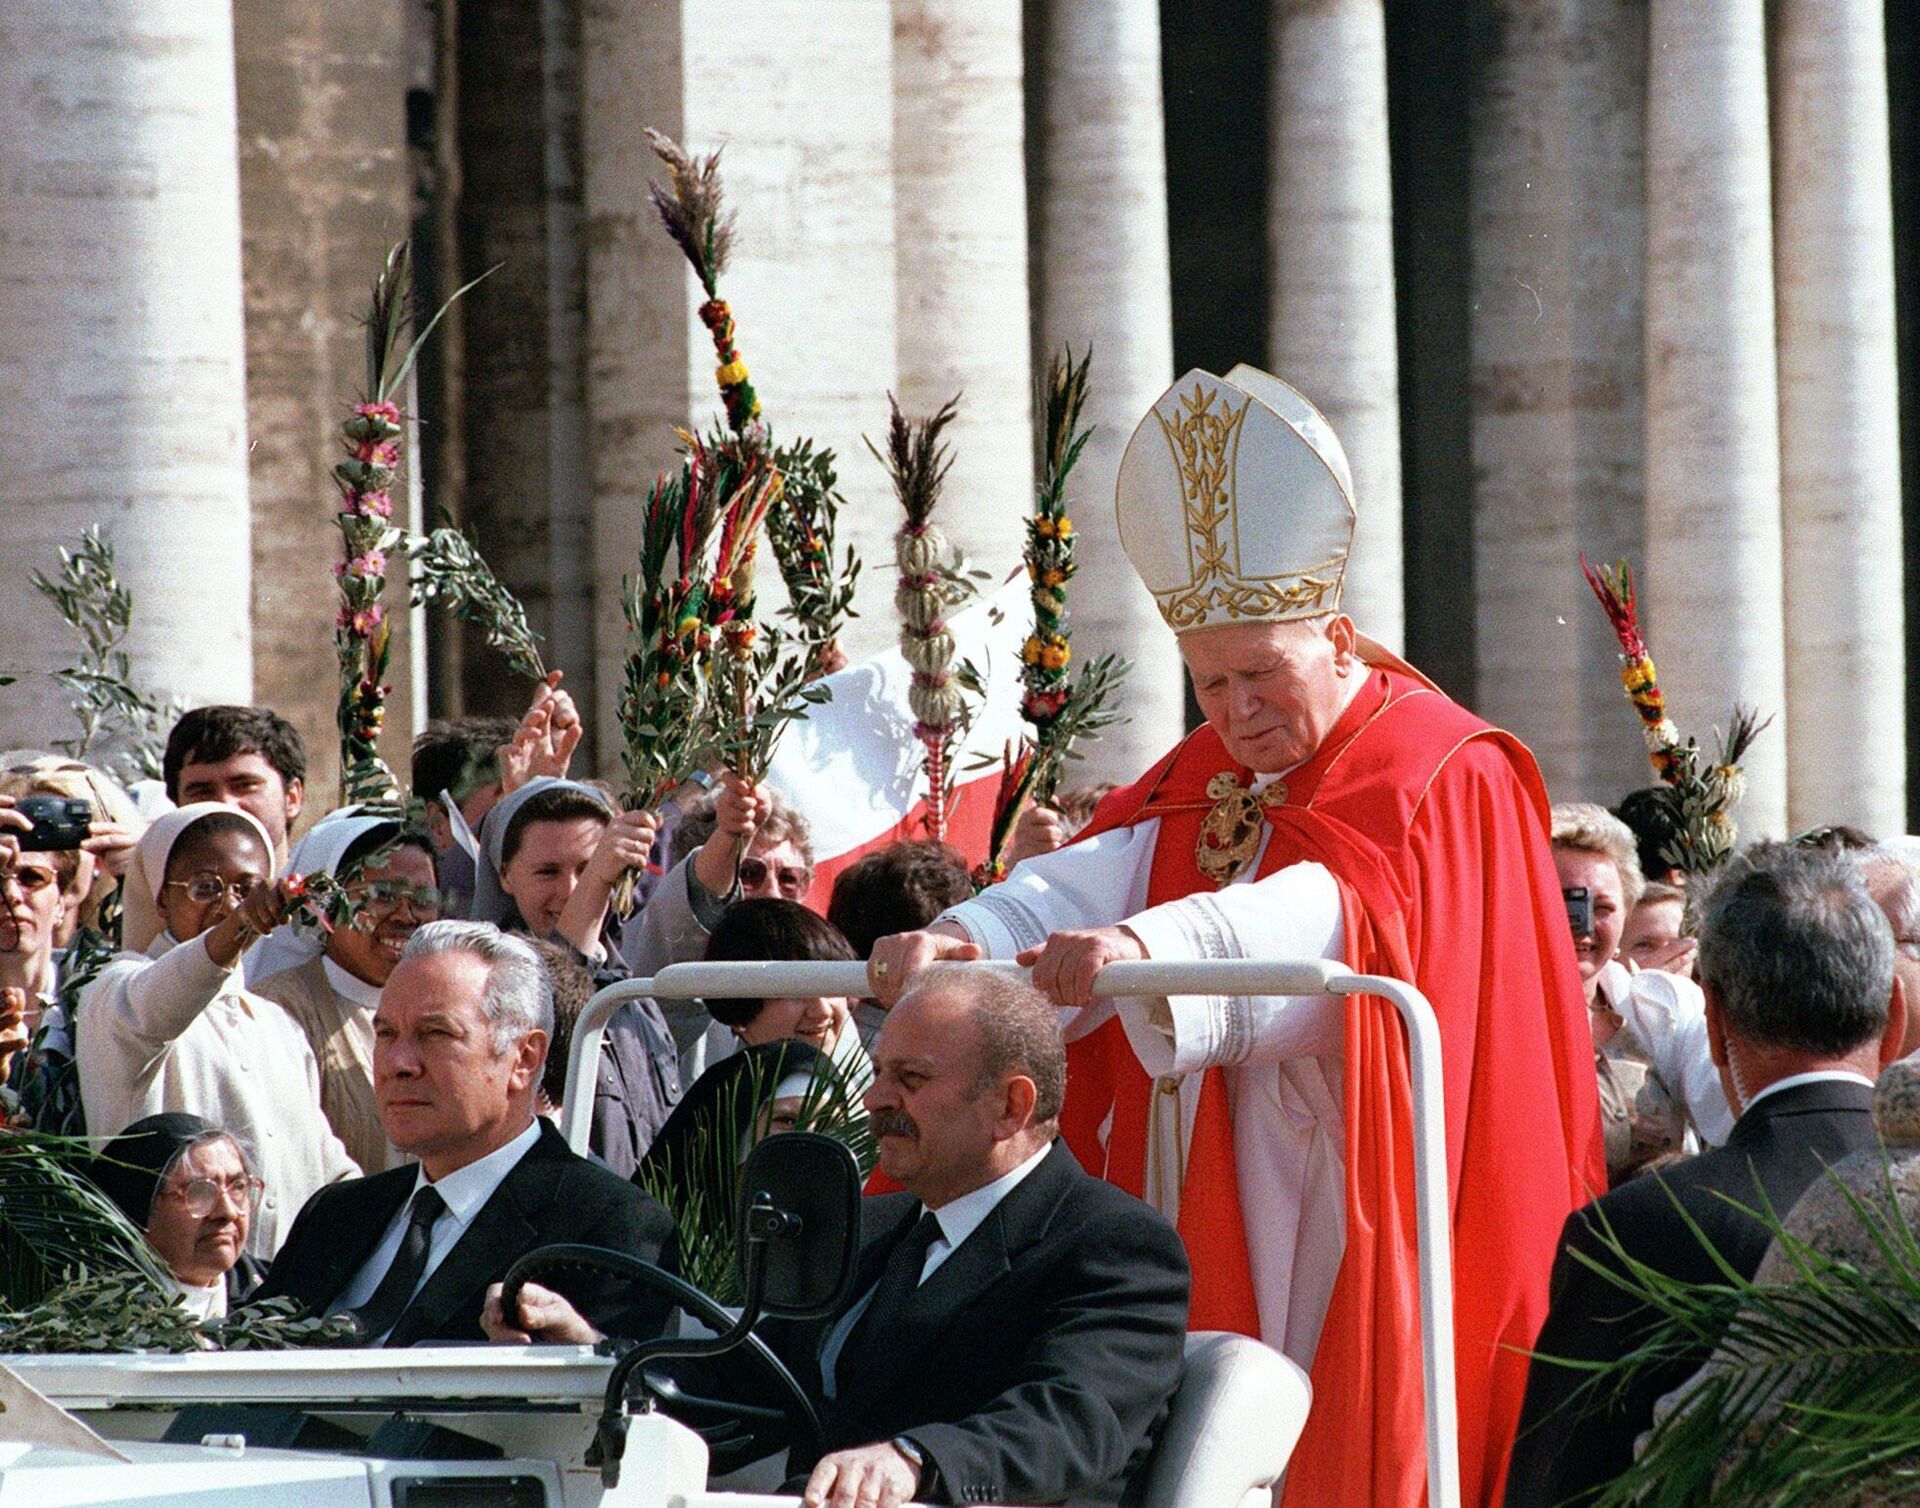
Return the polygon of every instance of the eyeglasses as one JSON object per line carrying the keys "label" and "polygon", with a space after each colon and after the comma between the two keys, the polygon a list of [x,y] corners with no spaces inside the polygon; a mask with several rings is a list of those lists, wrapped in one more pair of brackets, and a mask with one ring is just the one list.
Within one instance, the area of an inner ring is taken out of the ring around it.
{"label": "eyeglasses", "polygon": [[229,883],[221,880],[219,876],[210,872],[201,872],[182,880],[166,881],[162,888],[183,888],[193,903],[204,906],[214,904],[224,897],[230,898],[236,906],[243,903],[263,882],[259,876],[249,875]]}
{"label": "eyeglasses", "polygon": [[410,904],[416,913],[438,916],[442,903],[442,892],[435,887],[415,885],[397,879],[366,882],[364,893],[368,903],[396,908],[403,902]]}
{"label": "eyeglasses", "polygon": [[36,894],[57,883],[57,875],[53,870],[36,867],[15,867],[0,874],[0,889],[12,882],[24,894]]}
{"label": "eyeglasses", "polygon": [[222,1194],[234,1208],[257,1211],[264,1193],[264,1181],[255,1175],[235,1175],[224,1179],[196,1177],[177,1188],[166,1188],[161,1191],[165,1196],[181,1200],[190,1216],[201,1220],[209,1215]]}
{"label": "eyeglasses", "polygon": [[774,876],[776,885],[784,897],[793,898],[805,892],[811,883],[812,870],[797,866],[779,866],[776,872],[764,859],[748,857],[741,860],[738,867],[739,878],[744,887],[757,887],[765,884],[771,872]]}

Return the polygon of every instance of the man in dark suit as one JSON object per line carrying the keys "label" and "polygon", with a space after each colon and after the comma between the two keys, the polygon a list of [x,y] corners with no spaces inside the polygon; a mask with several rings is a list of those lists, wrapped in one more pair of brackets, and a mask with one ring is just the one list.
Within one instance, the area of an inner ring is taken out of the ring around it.
{"label": "man in dark suit", "polygon": [[[1724,1147],[1623,1186],[1569,1217],[1553,1272],[1551,1308],[1535,1348],[1508,1484],[1507,1508],[1586,1503],[1631,1464],[1636,1437],[1651,1427],[1655,1401],[1704,1364],[1714,1342],[1706,1337],[1693,1354],[1642,1372],[1621,1397],[1582,1387],[1592,1374],[1547,1360],[1610,1361],[1644,1341],[1657,1316],[1575,1255],[1618,1264],[1597,1233],[1608,1227],[1628,1254],[1670,1277],[1695,1284],[1725,1281],[1713,1254],[1750,1278],[1772,1239],[1767,1228],[1735,1205],[1785,1214],[1827,1165],[1875,1143],[1870,1107],[1873,1076],[1897,1055],[1905,1032],[1906,1000],[1894,973],[1894,938],[1850,858],[1761,843],[1730,861],[1702,902],[1699,955],[1711,1052],[1738,1120]],[[1711,1250],[1686,1225],[1695,1221]]]}
{"label": "man in dark suit", "polygon": [[[823,1441],[793,1446],[789,1460],[810,1505],[886,1508],[905,1502],[1050,1503],[1072,1498],[1114,1499],[1143,1464],[1181,1374],[1190,1273],[1178,1236],[1153,1209],[1082,1171],[1055,1132],[1065,1085],[1065,1056],[1056,1009],[1024,983],[986,970],[933,971],[892,1009],[874,1049],[875,1081],[865,1098],[884,1171],[909,1191],[865,1200],[862,1250],[852,1304],[824,1325],[766,1327],[766,1336],[821,1405]],[[488,1310],[493,1333],[580,1340],[589,1335],[561,1300],[529,1286],[516,1331],[501,1326],[496,1297]]]}
{"label": "man in dark suit", "polygon": [[[383,1124],[393,1145],[419,1163],[320,1189],[300,1212],[258,1296],[292,1296],[317,1313],[352,1313],[370,1345],[485,1340],[480,1321],[485,1293],[517,1258],[542,1244],[580,1242],[610,1247],[669,1266],[674,1262],[674,1224],[664,1209],[633,1185],[570,1151],[558,1133],[533,1108],[552,1025],[551,990],[538,957],[526,943],[479,922],[438,922],[417,930],[384,989],[375,1017],[374,1087]],[[596,1322],[624,1334],[657,1335],[670,1306],[609,1277],[569,1282],[569,1293]]]}

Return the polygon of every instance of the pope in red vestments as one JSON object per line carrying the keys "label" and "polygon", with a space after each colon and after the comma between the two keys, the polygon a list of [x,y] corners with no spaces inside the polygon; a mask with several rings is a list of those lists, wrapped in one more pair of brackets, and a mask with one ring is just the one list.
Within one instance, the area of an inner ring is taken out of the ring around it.
{"label": "pope in red vestments", "polygon": [[1130,447],[1120,482],[1122,540],[1176,631],[1207,723],[1137,783],[1111,794],[1076,845],[1028,864],[927,931],[881,941],[872,958],[876,994],[894,998],[915,970],[932,959],[1013,954],[1033,966],[1035,982],[1073,1012],[1064,1136],[1083,1165],[1161,1206],[1185,1235],[1194,1267],[1193,1327],[1257,1334],[1310,1369],[1314,1404],[1283,1484],[1288,1504],[1422,1503],[1426,1474],[1413,1208],[1410,1075],[1404,1029],[1385,1002],[1225,998],[1094,1003],[1090,983],[1102,965],[1120,959],[1320,955],[1417,984],[1440,1021],[1453,1237],[1460,1466],[1466,1502],[1497,1502],[1561,1222],[1604,1183],[1588,1027],[1547,835],[1547,799],[1528,751],[1440,694],[1335,611],[1353,512],[1345,461],[1323,419],[1277,379],[1239,367],[1226,380],[1191,372],[1157,405]]}

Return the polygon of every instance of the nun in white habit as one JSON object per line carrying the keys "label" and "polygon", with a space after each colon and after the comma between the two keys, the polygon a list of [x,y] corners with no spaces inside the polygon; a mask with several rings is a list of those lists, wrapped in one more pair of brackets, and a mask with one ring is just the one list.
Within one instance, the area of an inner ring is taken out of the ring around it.
{"label": "nun in white habit", "polygon": [[192,1113],[228,1130],[241,1145],[267,1186],[247,1246],[252,1255],[271,1257],[301,1206],[317,1188],[360,1171],[321,1113],[319,1067],[304,1033],[282,1007],[244,989],[237,967],[246,946],[284,920],[290,901],[284,882],[274,882],[272,843],[258,821],[234,806],[199,802],[160,816],[141,839],[126,878],[124,936],[128,948],[82,991],[76,1022],[76,1057],[89,1135],[97,1147],[142,1117],[165,1112]]}

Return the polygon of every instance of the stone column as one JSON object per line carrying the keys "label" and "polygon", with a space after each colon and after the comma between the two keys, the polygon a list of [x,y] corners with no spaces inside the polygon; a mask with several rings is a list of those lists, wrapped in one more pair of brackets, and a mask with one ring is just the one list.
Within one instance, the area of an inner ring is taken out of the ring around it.
{"label": "stone column", "polygon": [[1774,11],[1776,259],[1788,706],[1786,729],[1792,828],[1844,820],[1881,835],[1907,830],[1900,474],[1885,31],[1879,0],[1797,0]]}
{"label": "stone column", "polygon": [[1134,779],[1182,734],[1184,678],[1175,643],[1120,549],[1113,498],[1119,462],[1132,430],[1174,377],[1158,9],[1153,0],[1036,0],[1029,117],[1035,139],[1030,181],[1037,205],[1036,364],[1064,345],[1094,352],[1087,414],[1095,432],[1075,473],[1072,505],[1079,534],[1080,571],[1071,596],[1077,658],[1115,651],[1134,661],[1124,696],[1132,721],[1105,733],[1089,750],[1086,778]]}
{"label": "stone column", "polygon": [[[592,463],[596,636],[602,769],[615,763],[614,694],[626,650],[619,581],[635,562],[640,506],[654,475],[673,460],[672,425],[708,424],[720,411],[711,343],[697,322],[691,278],[646,201],[646,180],[665,176],[640,133],[652,124],[700,154],[724,144],[723,178],[738,218],[734,255],[722,287],[736,317],[740,348],[777,436],[807,435],[836,452],[848,505],[841,531],[868,562],[846,648],[857,660],[897,642],[889,562],[896,512],[884,471],[866,453],[860,437],[884,432],[887,392],[896,386],[895,206],[893,188],[892,12],[889,0],[761,0],[682,0],[639,7],[626,0],[588,0],[581,16],[587,264],[587,397]],[[769,562],[761,579],[776,599],[778,579]]]}
{"label": "stone column", "polygon": [[[294,722],[308,743],[314,810],[326,809],[338,781],[337,664],[332,644],[338,493],[328,472],[340,453],[340,419],[365,386],[364,317],[368,294],[387,248],[409,230],[409,193],[405,108],[405,28],[401,9],[380,0],[261,0],[234,8],[246,292],[247,384],[253,529],[253,630],[258,654],[257,698]],[[404,573],[394,572],[388,604],[396,630],[383,752],[403,773],[412,730],[411,639]],[[408,470],[417,469],[419,451],[409,444]]]}
{"label": "stone column", "polygon": [[1473,120],[1472,414],[1478,675],[1475,710],[1529,743],[1555,796],[1611,802],[1651,779],[1635,716],[1620,690],[1614,637],[1580,574],[1578,556],[1644,565],[1641,518],[1645,10],[1634,0],[1507,0],[1494,8]]}
{"label": "stone column", "polygon": [[[90,6],[10,7],[0,18],[0,85],[9,108],[0,148],[0,432],[7,436],[0,476],[0,534],[8,594],[6,670],[43,673],[75,662],[72,636],[26,582],[31,569],[57,570],[57,548],[96,523],[117,549],[122,582],[133,592],[132,676],[145,691],[194,703],[248,700],[254,687],[248,610],[250,573],[239,191],[232,21],[227,7],[188,0],[106,0]],[[27,674],[0,699],[0,745],[41,745],[72,734],[64,694],[39,674]]]}
{"label": "stone column", "polygon": [[[458,8],[460,197],[459,283],[498,268],[467,296],[465,353],[466,510],[473,531],[494,569],[524,602],[549,666],[566,671],[570,689],[583,707],[600,700],[595,672],[587,521],[588,473],[584,409],[578,16],[559,0],[464,0]],[[464,701],[469,711],[516,715],[525,705],[531,688],[505,671],[498,656],[467,637]]]}
{"label": "stone column", "polygon": [[893,0],[894,158],[899,399],[909,413],[930,413],[958,391],[962,403],[950,434],[955,460],[946,485],[945,528],[973,565],[1000,577],[1018,564],[1032,499],[1033,463],[1031,368],[1026,331],[1029,317],[1022,66],[1022,18],[1019,0]]}
{"label": "stone column", "polygon": [[[1712,5],[1654,0],[1649,11],[1647,155],[1646,377],[1646,599],[1650,639],[1675,720],[1706,743],[1735,700],[1754,704],[1765,715],[1786,712],[1781,575],[1780,476],[1766,58],[1763,0],[1728,0]],[[1748,758],[1749,792],[1737,816],[1744,836],[1780,833],[1787,822],[1784,718],[1762,736]]]}
{"label": "stone column", "polygon": [[1402,584],[1400,428],[1383,0],[1274,0],[1268,213],[1269,367],[1318,405],[1341,438],[1353,471],[1358,517],[1343,604],[1364,630],[1393,649],[1403,642],[1405,613]]}

